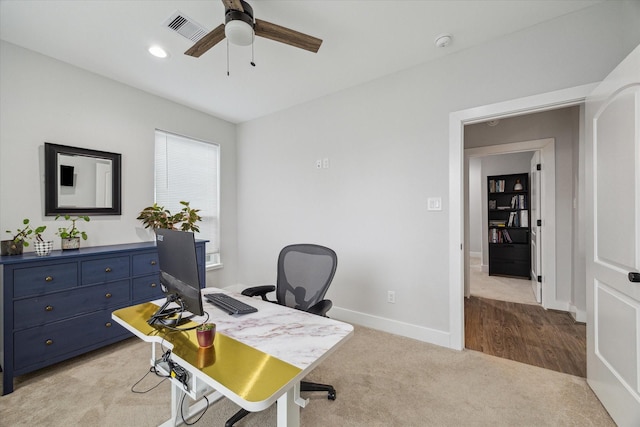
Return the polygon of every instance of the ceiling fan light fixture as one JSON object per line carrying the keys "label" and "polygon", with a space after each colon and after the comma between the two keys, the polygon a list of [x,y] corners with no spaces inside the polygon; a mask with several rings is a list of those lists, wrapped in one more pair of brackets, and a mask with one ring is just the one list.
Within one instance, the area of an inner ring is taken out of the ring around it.
{"label": "ceiling fan light fixture", "polygon": [[254,39],[254,31],[251,25],[241,20],[233,20],[226,23],[225,28],[225,35],[229,42],[236,45],[243,46],[247,46],[252,44]]}

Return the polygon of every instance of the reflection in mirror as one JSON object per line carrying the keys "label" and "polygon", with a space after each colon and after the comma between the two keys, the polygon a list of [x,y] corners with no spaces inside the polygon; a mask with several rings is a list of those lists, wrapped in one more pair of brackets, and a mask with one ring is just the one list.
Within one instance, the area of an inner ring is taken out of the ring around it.
{"label": "reflection in mirror", "polygon": [[112,161],[108,159],[97,158],[59,153],[58,158],[59,171],[58,178],[58,207],[70,208],[85,207],[112,208],[112,193],[111,189]]}
{"label": "reflection in mirror", "polygon": [[117,215],[121,214],[120,203],[120,154],[85,149],[54,144],[45,143],[45,215],[69,214],[88,215]]}

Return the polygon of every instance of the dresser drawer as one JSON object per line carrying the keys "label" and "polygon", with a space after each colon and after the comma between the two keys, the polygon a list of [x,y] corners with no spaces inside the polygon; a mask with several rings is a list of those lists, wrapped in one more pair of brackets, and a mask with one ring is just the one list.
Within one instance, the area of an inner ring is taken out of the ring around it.
{"label": "dresser drawer", "polygon": [[159,270],[158,260],[158,256],[156,251],[147,253],[135,255],[133,257],[133,275],[135,276],[148,274],[158,272]]}
{"label": "dresser drawer", "polygon": [[102,285],[87,287],[80,287],[73,290],[14,301],[14,329],[17,330],[60,320],[77,315],[127,304],[129,300],[129,280],[123,280]]}
{"label": "dresser drawer", "polygon": [[159,273],[137,278],[132,280],[132,300],[134,304],[150,301],[164,297],[160,284],[160,280]]}
{"label": "dresser drawer", "polygon": [[81,262],[81,268],[82,276],[81,283],[84,285],[98,283],[102,283],[123,278],[129,277],[130,273],[130,257],[126,256],[122,256],[118,257],[108,257]]}
{"label": "dresser drawer", "polygon": [[63,263],[53,265],[21,268],[15,269],[13,279],[14,297],[21,297],[57,291],[77,286],[78,282],[78,276],[77,263]]}
{"label": "dresser drawer", "polygon": [[17,332],[14,336],[14,369],[18,370],[68,354],[76,352],[85,347],[89,347],[127,334],[127,331],[111,319],[111,309],[79,316],[64,321],[51,323],[41,327],[36,327]]}

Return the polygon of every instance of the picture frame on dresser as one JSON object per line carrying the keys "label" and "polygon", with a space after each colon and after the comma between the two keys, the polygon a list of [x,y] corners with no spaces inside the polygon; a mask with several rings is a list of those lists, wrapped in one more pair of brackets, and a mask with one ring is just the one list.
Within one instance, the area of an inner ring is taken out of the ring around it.
{"label": "picture frame on dresser", "polygon": [[[160,284],[157,248],[154,241],[125,244],[82,248],[77,251],[53,251],[48,257],[40,257],[33,253],[0,257],[0,291],[2,295],[0,310],[3,325],[0,334],[0,364],[3,372],[2,395],[10,393],[14,390],[14,378],[36,370],[125,339],[131,336],[130,332],[112,321],[111,314],[114,310],[132,305],[164,298]],[[196,240],[196,254],[201,286],[206,286],[206,271],[205,264],[206,240]]]}

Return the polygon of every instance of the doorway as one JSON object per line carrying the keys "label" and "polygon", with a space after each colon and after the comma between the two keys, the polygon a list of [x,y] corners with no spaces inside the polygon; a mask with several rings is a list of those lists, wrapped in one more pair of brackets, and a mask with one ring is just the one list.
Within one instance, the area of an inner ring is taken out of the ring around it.
{"label": "doorway", "polygon": [[[527,277],[513,277],[494,275],[488,275],[489,251],[491,236],[489,236],[487,199],[491,197],[487,193],[487,181],[489,176],[529,173],[532,159],[538,151],[522,151],[525,147],[540,145],[536,140],[517,144],[515,149],[511,144],[492,146],[489,154],[485,154],[483,149],[465,150],[465,155],[468,159],[467,181],[464,183],[468,186],[466,209],[468,220],[465,234],[468,234],[469,265],[466,269],[465,281],[468,282],[468,290],[465,294],[489,299],[529,304],[537,304],[534,288],[538,283],[530,279],[539,275],[532,270],[526,270]],[[533,199],[533,183],[526,182],[526,187],[530,196],[526,206],[530,208],[533,223],[534,206]],[[521,236],[528,240],[531,234],[531,248],[533,248],[533,230],[537,230],[538,226],[530,223],[532,233],[524,233],[517,229]],[[550,139],[542,143],[552,144],[554,140]],[[553,150],[550,150],[550,157],[554,156]],[[528,254],[529,259],[533,259],[534,255]],[[548,288],[553,287],[554,283],[549,283]],[[548,162],[554,162],[551,157]],[[541,193],[536,190],[536,196]]]}
{"label": "doorway", "polygon": [[[568,312],[574,297],[572,284],[573,270],[574,213],[571,205],[564,200],[577,200],[580,106],[574,106],[470,125],[464,127],[465,181],[465,237],[469,254],[465,272],[465,305],[465,336],[466,348],[570,374],[586,376],[586,326],[577,322]],[[542,181],[540,207],[541,219],[540,225],[531,223],[531,244],[535,235],[537,249],[542,244],[544,268],[532,268],[529,280],[490,276],[482,269],[488,262],[486,187],[487,176],[527,173],[533,176],[536,165],[540,165]],[[542,283],[543,306],[554,310],[545,310],[536,302],[537,277]],[[520,136],[539,138],[544,136],[549,138],[513,143]],[[556,182],[556,174],[571,185]],[[480,252],[480,272],[474,262]],[[556,152],[562,166],[556,170]],[[556,284],[556,277],[564,278],[564,283]],[[480,188],[481,198],[473,196]]]}
{"label": "doorway", "polygon": [[[461,350],[464,348],[464,326],[465,264],[466,252],[464,213],[465,202],[464,195],[464,126],[491,120],[513,117],[528,113],[541,112],[559,108],[573,106],[582,104],[587,95],[596,87],[595,83],[513,100],[450,113],[450,130],[449,134],[450,144],[449,182],[450,226],[449,230],[450,290],[449,328],[450,332],[449,343],[450,348]],[[577,269],[584,275],[584,265]],[[583,191],[582,183],[579,191]],[[576,278],[576,284],[581,282]],[[580,130],[584,129],[581,123]],[[581,134],[578,139],[583,139]]]}

